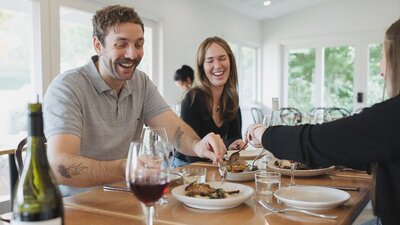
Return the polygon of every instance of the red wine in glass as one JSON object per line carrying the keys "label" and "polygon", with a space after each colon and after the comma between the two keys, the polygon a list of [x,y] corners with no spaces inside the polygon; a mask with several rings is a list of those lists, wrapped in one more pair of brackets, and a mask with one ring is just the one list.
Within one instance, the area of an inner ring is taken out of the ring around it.
{"label": "red wine in glass", "polygon": [[168,185],[167,178],[138,178],[134,180],[136,181],[130,183],[131,192],[142,202],[146,205],[154,205],[155,202],[162,197],[163,193],[167,190],[168,190]]}

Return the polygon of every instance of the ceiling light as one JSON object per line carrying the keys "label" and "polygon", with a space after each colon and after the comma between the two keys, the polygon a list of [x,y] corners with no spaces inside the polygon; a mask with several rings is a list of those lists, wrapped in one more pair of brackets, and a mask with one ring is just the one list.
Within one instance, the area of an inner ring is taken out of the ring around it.
{"label": "ceiling light", "polygon": [[263,5],[265,6],[269,6],[272,2],[269,0],[265,0],[267,1],[264,1]]}

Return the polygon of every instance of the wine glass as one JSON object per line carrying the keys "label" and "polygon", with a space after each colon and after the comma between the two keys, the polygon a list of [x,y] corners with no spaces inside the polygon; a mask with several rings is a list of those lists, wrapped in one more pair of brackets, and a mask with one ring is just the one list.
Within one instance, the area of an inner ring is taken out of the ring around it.
{"label": "wine glass", "polygon": [[[172,169],[172,146],[168,143],[167,134],[165,128],[161,127],[152,128],[148,127],[144,127],[141,135],[142,145],[140,150],[139,155],[144,155],[152,158],[152,162],[156,165],[146,165],[152,167],[159,167],[165,169]],[[158,205],[168,204],[168,200],[166,197],[162,196],[157,202]],[[169,190],[166,188],[164,194]]]}
{"label": "wine glass", "polygon": [[143,152],[144,143],[138,142],[132,142],[130,146],[127,160],[126,175],[126,180],[131,191],[136,197],[140,201],[145,205],[146,225],[153,225],[154,206],[156,203],[162,196],[165,191],[168,187],[168,170],[163,167],[164,163],[160,163],[161,160],[157,157],[153,157],[149,155],[141,155],[140,152]]}
{"label": "wine glass", "polygon": [[294,173],[296,169],[297,165],[298,164],[294,161],[290,160],[290,175],[291,177],[289,186],[294,186],[296,185],[294,179]]}

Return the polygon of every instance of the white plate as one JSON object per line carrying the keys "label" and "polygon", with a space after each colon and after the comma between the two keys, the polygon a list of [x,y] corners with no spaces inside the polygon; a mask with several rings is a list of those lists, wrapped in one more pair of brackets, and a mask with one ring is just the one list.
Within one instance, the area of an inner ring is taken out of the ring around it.
{"label": "white plate", "polygon": [[233,181],[250,181],[255,179],[255,174],[258,172],[260,172],[260,170],[254,170],[256,171],[242,172],[237,173],[227,172],[226,180]]}
{"label": "white plate", "polygon": [[[296,176],[302,177],[317,176],[325,174],[330,172],[334,170],[335,168],[335,166],[331,166],[331,167],[317,169],[301,170],[294,170],[293,173]],[[289,169],[285,169],[277,167],[276,167],[274,163],[276,161],[272,160],[274,161],[270,161],[267,165],[267,169],[272,170],[272,171],[281,173],[283,175],[290,176],[291,174],[291,170]]]}
{"label": "white plate", "polygon": [[342,204],[348,200],[350,196],[347,192],[339,190],[332,188],[313,186],[293,186],[281,188],[274,193],[275,197],[287,205],[296,208],[315,210],[322,210],[334,208]]}
{"label": "white plate", "polygon": [[[247,147],[245,150],[240,151],[240,159],[245,160],[252,160],[264,149],[260,148]],[[228,150],[226,155],[223,157],[227,160],[228,160],[231,154],[235,152],[237,152],[237,150]],[[265,151],[266,152],[262,154],[264,155],[268,153],[269,152]],[[261,156],[260,158],[262,158]]]}
{"label": "white plate", "polygon": [[253,188],[240,184],[226,182],[222,184],[219,182],[205,182],[214,188],[222,188],[226,191],[241,190],[238,194],[229,195],[226,199],[212,199],[197,197],[190,197],[185,195],[184,190],[187,184],[183,185],[177,187],[172,190],[172,195],[179,201],[190,207],[194,208],[210,210],[219,210],[233,208],[238,206],[250,198],[251,198],[254,192]]}

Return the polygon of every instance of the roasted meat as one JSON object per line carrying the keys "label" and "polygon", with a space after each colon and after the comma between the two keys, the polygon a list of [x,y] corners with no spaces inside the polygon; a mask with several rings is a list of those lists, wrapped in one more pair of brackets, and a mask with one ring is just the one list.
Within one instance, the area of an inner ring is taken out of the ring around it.
{"label": "roasted meat", "polygon": [[198,195],[205,196],[209,196],[215,193],[216,189],[211,187],[207,184],[199,184],[194,182],[190,184],[185,188],[185,195],[188,196],[193,196]]}

